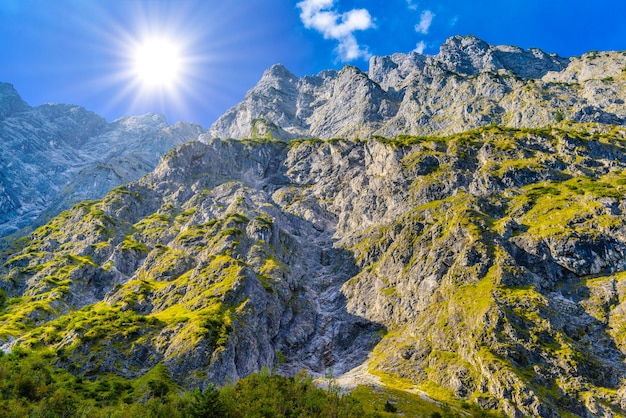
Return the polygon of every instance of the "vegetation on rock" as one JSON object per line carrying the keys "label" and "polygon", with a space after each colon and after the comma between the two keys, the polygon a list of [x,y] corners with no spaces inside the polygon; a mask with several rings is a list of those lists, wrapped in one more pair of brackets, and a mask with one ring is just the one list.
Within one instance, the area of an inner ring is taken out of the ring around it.
{"label": "vegetation on rock", "polygon": [[[236,390],[263,376],[239,380],[266,367],[289,377],[303,369],[320,377],[331,366],[338,375],[366,362],[370,372],[392,389],[418,391],[461,410],[465,404],[511,415],[624,415],[626,329],[623,324],[625,255],[626,131],[615,125],[561,123],[558,127],[523,129],[489,126],[446,137],[401,136],[389,139],[276,142],[269,140],[191,142],[170,152],[153,173],[134,183],[113,190],[102,200],[78,204],[3,252],[0,339],[10,358],[26,348],[40,352],[53,351],[50,362],[67,369],[78,379],[124,378],[139,382],[158,372],[167,374],[150,391],[167,394],[175,387],[192,388],[242,381],[219,391],[236,399]],[[267,377],[269,385],[286,394],[309,381],[301,375],[289,378]],[[353,412],[367,407],[353,402],[360,388],[342,406]],[[186,394],[188,403],[201,395]]]}

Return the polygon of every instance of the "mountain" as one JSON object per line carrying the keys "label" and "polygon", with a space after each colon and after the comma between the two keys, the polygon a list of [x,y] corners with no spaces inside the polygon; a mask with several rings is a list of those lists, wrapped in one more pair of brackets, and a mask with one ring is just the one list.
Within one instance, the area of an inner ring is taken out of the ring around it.
{"label": "mountain", "polygon": [[3,142],[0,155],[0,237],[40,224],[79,201],[100,198],[113,187],[135,180],[153,169],[162,155],[173,147],[197,138],[202,131],[200,126],[188,123],[168,124],[163,116],[154,114],[121,118],[109,123],[99,116],[78,106],[59,104],[47,104],[33,108],[24,102],[10,84],[0,83],[0,136]]}
{"label": "mountain", "polygon": [[526,50],[511,46],[493,46],[472,36],[455,36],[445,42],[437,55],[431,56],[414,53],[371,58],[368,72],[364,73],[356,67],[347,66],[339,71],[324,71],[317,75],[298,78],[281,65],[276,65],[266,71],[257,85],[248,92],[242,102],[229,110],[210,127],[210,136],[224,138],[263,137],[269,135],[278,139],[309,138],[367,138],[373,135],[393,137],[399,134],[418,135],[447,135],[494,123],[510,127],[545,127],[563,119],[581,122],[598,122],[612,124],[625,124],[626,108],[623,101],[626,90],[626,54],[619,52],[590,52],[578,57],[564,58],[535,49]]}
{"label": "mountain", "polygon": [[268,366],[290,375],[304,369],[320,374],[331,367],[338,375],[364,363],[368,372],[387,384],[403,382],[441,400],[460,398],[515,416],[556,416],[565,412],[586,416],[624,414],[625,341],[623,332],[626,240],[624,197],[626,178],[626,128],[587,124],[568,128],[522,129],[488,127],[446,137],[404,137],[394,140],[306,140],[290,142],[204,140],[183,145],[168,153],[155,170],[138,181],[115,189],[100,200],[78,204],[38,229],[5,256],[1,278],[7,297],[0,321],[3,346],[53,347],[60,365],[90,378],[109,372],[136,378],[162,362],[176,382],[190,387],[227,382]]}
{"label": "mountain", "polygon": [[[19,354],[24,347],[43,352],[47,360],[88,381],[115,374],[133,380],[155,375],[188,388],[227,384],[265,367],[290,377],[304,369],[316,376],[333,374],[348,387],[357,383],[412,391],[465,413],[467,404],[512,416],[626,416],[626,125],[623,121],[624,54],[600,51],[566,59],[536,50],[491,46],[472,37],[453,37],[434,58],[413,54],[374,58],[368,75],[353,67],[298,79],[281,66],[271,67],[242,103],[219,119],[208,132],[165,153],[154,170],[135,181],[114,188],[102,198],[78,203],[0,252],[0,349]],[[59,126],[73,130],[81,110],[65,106],[58,114]],[[0,101],[2,112],[31,112],[15,93]],[[459,119],[460,109],[494,109],[500,106],[505,112],[487,112],[479,119]],[[84,134],[80,151],[111,126],[103,124],[96,135]],[[154,141],[162,130],[145,131],[144,141]],[[487,101],[487,91],[503,93],[498,101]],[[105,140],[94,145],[102,155],[109,149]],[[436,105],[439,117],[419,115]],[[503,80],[519,87],[498,90]],[[520,118],[502,120],[515,110]],[[252,139],[218,139],[218,135]],[[309,138],[282,141],[301,134]]]}

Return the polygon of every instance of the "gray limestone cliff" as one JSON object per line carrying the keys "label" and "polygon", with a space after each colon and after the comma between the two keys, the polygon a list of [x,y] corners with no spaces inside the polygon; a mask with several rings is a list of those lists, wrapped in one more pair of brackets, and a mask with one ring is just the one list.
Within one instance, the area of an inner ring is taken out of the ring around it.
{"label": "gray limestone cliff", "polygon": [[270,137],[284,140],[305,137],[330,138],[367,138],[373,135],[392,137],[399,134],[419,135],[456,133],[493,123],[513,127],[545,127],[562,120],[623,124],[626,120],[624,101],[626,97],[626,54],[619,52],[590,52],[580,57],[564,58],[535,49],[526,50],[512,46],[494,46],[472,36],[455,36],[445,42],[436,56],[413,53],[371,58],[368,73],[347,65],[339,71],[325,71],[315,76],[296,77],[281,65],[276,65],[265,72],[257,85],[249,91],[241,103],[229,110],[210,127],[210,136],[223,138]]}

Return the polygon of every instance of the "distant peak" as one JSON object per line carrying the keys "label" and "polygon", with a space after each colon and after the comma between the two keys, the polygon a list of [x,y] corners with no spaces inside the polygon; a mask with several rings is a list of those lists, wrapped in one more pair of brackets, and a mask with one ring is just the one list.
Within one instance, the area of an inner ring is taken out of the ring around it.
{"label": "distant peak", "polygon": [[267,69],[263,75],[263,78],[271,77],[274,78],[288,78],[286,79],[298,78],[294,74],[289,71],[283,64],[278,63],[273,65],[268,69]]}
{"label": "distant peak", "polygon": [[358,75],[364,74],[362,70],[359,68],[353,65],[345,65],[339,72],[339,74],[345,74],[343,73]]}
{"label": "distant peak", "polygon": [[458,34],[447,39],[441,47],[440,50],[440,54],[444,54],[451,51],[459,51],[468,54],[480,55],[488,52],[491,47],[490,44],[472,35],[460,36]]}
{"label": "distant peak", "polygon": [[22,99],[17,91],[12,84],[8,83],[0,82],[0,119],[3,119],[12,115],[13,114],[31,109],[31,107]]}
{"label": "distant peak", "polygon": [[17,94],[17,92],[14,87],[11,83],[1,82],[0,83],[0,94],[4,95],[7,92],[12,92],[16,94]]}
{"label": "distant peak", "polygon": [[168,126],[168,125],[165,115],[150,112],[142,115],[125,116],[115,120],[110,124],[115,127],[119,127],[128,131],[139,132],[149,132],[164,128]]}
{"label": "distant peak", "polygon": [[444,67],[458,74],[473,76],[483,72],[506,70],[525,78],[539,78],[551,71],[559,71],[565,68],[570,60],[562,58],[555,54],[547,54],[536,48],[525,50],[519,47],[506,45],[494,46],[472,35],[461,36],[457,35],[447,39],[441,47],[439,54],[433,58]]}
{"label": "distant peak", "polygon": [[463,44],[461,45],[478,44],[485,45],[489,46],[490,44],[483,40],[473,35],[470,34],[466,35],[455,35],[448,38],[444,43],[444,45],[449,44]]}

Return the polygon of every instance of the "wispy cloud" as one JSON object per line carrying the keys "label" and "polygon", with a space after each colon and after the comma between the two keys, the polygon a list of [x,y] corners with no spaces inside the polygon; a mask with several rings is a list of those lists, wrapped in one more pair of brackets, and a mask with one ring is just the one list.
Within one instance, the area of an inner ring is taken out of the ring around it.
{"label": "wispy cloud", "polygon": [[414,48],[414,52],[416,52],[419,54],[423,54],[424,51],[427,46],[425,42],[423,41],[419,41],[421,42],[418,42],[415,49]]}
{"label": "wispy cloud", "polygon": [[429,10],[426,10],[421,13],[419,23],[415,25],[415,31],[424,35],[428,33],[430,27],[435,16],[433,12]]}
{"label": "wispy cloud", "polygon": [[418,9],[418,5],[417,1],[413,0],[405,0],[407,1],[407,5],[410,10],[416,10]]}
{"label": "wispy cloud", "polygon": [[358,43],[354,35],[355,31],[370,29],[375,26],[367,9],[354,9],[341,14],[333,10],[334,0],[303,0],[296,5],[301,9],[300,17],[306,28],[314,29],[320,32],[327,39],[333,39],[339,42],[337,49],[339,57],[342,61],[352,61],[359,58],[369,59],[371,55],[366,48],[362,48]]}

